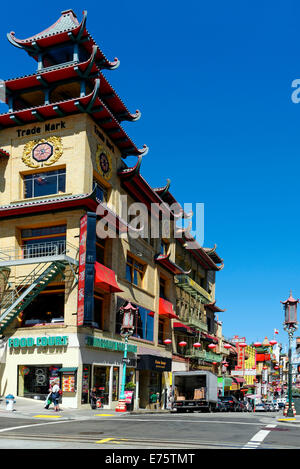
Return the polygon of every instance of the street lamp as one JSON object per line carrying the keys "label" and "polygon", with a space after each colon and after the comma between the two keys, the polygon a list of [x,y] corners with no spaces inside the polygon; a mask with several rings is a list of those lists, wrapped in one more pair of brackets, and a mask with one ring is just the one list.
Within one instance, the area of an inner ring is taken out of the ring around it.
{"label": "street lamp", "polygon": [[123,316],[121,330],[120,335],[125,338],[125,344],[123,361],[122,376],[121,389],[119,401],[115,411],[120,412],[126,412],[127,409],[125,399],[125,394],[126,372],[126,366],[129,362],[129,359],[127,358],[128,338],[133,334],[134,330],[135,319],[138,312],[138,308],[134,307],[130,302],[124,307],[120,307],[120,312]]}
{"label": "street lamp", "polygon": [[284,328],[287,332],[289,337],[289,345],[288,360],[289,364],[288,371],[288,402],[289,400],[288,406],[287,417],[293,417],[294,415],[292,405],[292,350],[291,350],[293,335],[298,327],[297,318],[297,303],[299,303],[299,299],[295,300],[292,296],[292,292],[290,292],[290,297],[286,301],[282,302],[285,314],[285,319],[283,324]]}

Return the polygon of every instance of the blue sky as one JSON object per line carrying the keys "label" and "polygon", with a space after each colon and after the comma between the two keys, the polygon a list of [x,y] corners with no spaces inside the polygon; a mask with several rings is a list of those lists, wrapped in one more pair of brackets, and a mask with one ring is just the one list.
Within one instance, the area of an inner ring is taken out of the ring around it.
{"label": "blue sky", "polygon": [[217,276],[216,298],[219,306],[227,311],[219,315],[225,336],[243,335],[249,341],[273,337],[274,328],[279,329],[279,341],[287,343],[287,335],[282,328],[283,316],[280,301],[287,298],[291,288],[295,297],[300,296],[299,272],[300,256],[298,244],[299,220],[299,197],[298,192],[300,140],[300,105],[292,102],[292,81],[300,77],[300,57],[299,4],[295,1],[221,1],[207,2],[192,0],[181,2],[175,0],[143,2],[137,0],[104,2],[69,0],[65,3],[53,0],[44,4],[36,1],[14,2],[13,12],[6,1],[1,7],[2,31],[0,38],[2,56],[0,78],[5,79],[35,72],[36,64],[23,52],[11,46],[6,39],[6,33],[13,30],[19,38],[29,37],[55,22],[62,10],[72,8],[80,19],[84,8],[88,11],[87,28],[108,58],[118,57],[122,63],[117,70],[104,73],[131,111],[140,109],[143,117],[137,122],[123,125],[140,149],[145,142],[150,149],[142,164],[142,173],[153,187],[163,186],[167,178],[171,178],[171,193],[182,203],[205,203],[205,247],[217,243],[219,255],[224,259],[225,267]]}

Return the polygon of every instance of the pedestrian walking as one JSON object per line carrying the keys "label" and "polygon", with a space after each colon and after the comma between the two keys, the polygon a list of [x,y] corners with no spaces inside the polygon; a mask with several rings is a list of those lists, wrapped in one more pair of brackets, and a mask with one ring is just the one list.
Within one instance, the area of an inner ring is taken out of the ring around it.
{"label": "pedestrian walking", "polygon": [[54,411],[56,411],[56,412],[60,410],[59,406],[59,402],[58,401],[62,393],[58,384],[56,382],[52,388],[52,401],[54,405]]}

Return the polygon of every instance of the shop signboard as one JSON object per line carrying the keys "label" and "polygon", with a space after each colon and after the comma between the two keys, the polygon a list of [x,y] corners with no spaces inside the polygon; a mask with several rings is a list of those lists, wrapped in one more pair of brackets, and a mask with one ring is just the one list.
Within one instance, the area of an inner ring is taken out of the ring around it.
{"label": "shop signboard", "polygon": [[94,280],[95,272],[96,250],[96,213],[88,212],[80,219],[79,251],[78,289],[77,314],[77,326],[83,326],[83,324],[90,324],[93,322],[94,304]]}
{"label": "shop signboard", "polygon": [[8,347],[10,348],[43,347],[47,347],[68,346],[68,336],[43,336],[41,337],[26,337],[16,338],[18,337],[8,339]]}
{"label": "shop signboard", "polygon": [[125,402],[129,404],[130,403],[131,403],[133,396],[134,391],[124,391],[125,397]]}
{"label": "shop signboard", "polygon": [[84,301],[85,279],[85,274],[86,252],[86,248],[87,226],[87,215],[84,215],[80,221],[80,228],[79,251],[79,260],[78,283],[78,295],[77,318],[77,325],[82,327],[84,319]]}
{"label": "shop signboard", "polygon": [[137,369],[140,370],[150,370],[163,372],[164,371],[171,371],[172,363],[172,359],[170,358],[158,356],[150,355],[141,355],[138,359]]}
{"label": "shop signboard", "polygon": [[[123,352],[125,349],[125,343],[123,342],[115,341],[102,338],[99,338],[91,336],[86,336],[85,342],[86,346],[105,349],[113,351],[119,351]],[[137,346],[132,344],[127,344],[127,350],[128,352],[137,353]]]}

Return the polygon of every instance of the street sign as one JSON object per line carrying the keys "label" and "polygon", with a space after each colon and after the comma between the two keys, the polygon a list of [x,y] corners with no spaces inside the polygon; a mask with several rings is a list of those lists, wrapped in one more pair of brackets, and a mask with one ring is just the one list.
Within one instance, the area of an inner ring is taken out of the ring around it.
{"label": "street sign", "polygon": [[130,358],[124,358],[123,357],[122,362],[127,364],[128,366],[131,362]]}

